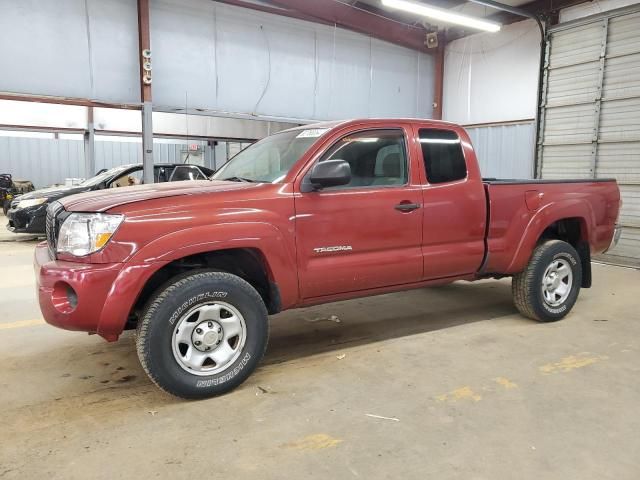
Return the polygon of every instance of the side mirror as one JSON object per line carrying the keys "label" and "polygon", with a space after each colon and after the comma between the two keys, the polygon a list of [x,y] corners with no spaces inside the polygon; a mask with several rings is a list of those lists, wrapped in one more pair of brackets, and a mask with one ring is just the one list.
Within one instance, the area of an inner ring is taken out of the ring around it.
{"label": "side mirror", "polygon": [[317,163],[303,181],[301,188],[301,192],[308,192],[318,190],[327,187],[345,185],[351,182],[351,171],[349,163],[340,159],[335,159]]}

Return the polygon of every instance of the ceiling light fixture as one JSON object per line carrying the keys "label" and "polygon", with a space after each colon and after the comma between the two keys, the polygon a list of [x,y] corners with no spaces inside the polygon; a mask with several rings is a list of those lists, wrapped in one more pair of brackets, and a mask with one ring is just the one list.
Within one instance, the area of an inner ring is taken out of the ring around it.
{"label": "ceiling light fixture", "polygon": [[388,7],[397,9],[449,23],[465,26],[471,28],[492,32],[496,32],[501,29],[501,25],[497,23],[463,15],[447,10],[424,4],[403,0],[382,0],[382,4]]}

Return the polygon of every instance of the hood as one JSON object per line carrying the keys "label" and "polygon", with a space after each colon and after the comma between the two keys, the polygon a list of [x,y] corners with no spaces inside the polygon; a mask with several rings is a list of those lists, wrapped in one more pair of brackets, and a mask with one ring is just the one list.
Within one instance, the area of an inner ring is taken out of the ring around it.
{"label": "hood", "polygon": [[225,181],[215,181],[203,180],[201,181],[188,181],[161,183],[128,187],[123,187],[89,192],[64,198],[61,202],[67,211],[84,212],[103,212],[118,206],[143,201],[164,198],[227,191],[251,188],[259,184],[253,183],[245,183]]}
{"label": "hood", "polygon": [[33,191],[15,196],[21,200],[25,200],[39,198],[56,199],[60,197],[86,192],[90,187],[70,186],[58,186],[56,187],[52,187],[35,190]]}

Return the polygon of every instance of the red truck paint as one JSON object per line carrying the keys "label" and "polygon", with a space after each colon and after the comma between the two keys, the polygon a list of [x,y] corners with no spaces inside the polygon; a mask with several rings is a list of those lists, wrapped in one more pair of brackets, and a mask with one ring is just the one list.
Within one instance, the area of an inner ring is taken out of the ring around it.
{"label": "red truck paint", "polygon": [[[118,338],[136,301],[150,277],[168,263],[193,254],[233,248],[252,248],[260,254],[269,278],[279,289],[282,310],[454,281],[513,274],[523,270],[542,232],[556,220],[579,218],[582,240],[588,243],[591,255],[605,251],[611,242],[620,204],[619,190],[614,180],[552,183],[531,181],[483,181],[469,137],[462,127],[444,122],[403,119],[374,119],[320,124],[329,130],[310,147],[280,183],[239,183],[220,181],[203,181],[130,187],[107,192],[93,192],[62,199],[66,211],[123,213],[126,219],[103,251],[81,258],[61,255],[52,261],[45,242],[36,247],[35,264],[39,302],[46,321],[61,328],[98,333],[110,342]],[[409,184],[399,188],[374,187],[301,193],[301,180],[321,154],[344,135],[371,128],[399,128],[405,131],[409,161]],[[419,128],[451,129],[461,138],[468,174],[466,179],[451,183],[431,185],[427,182],[418,136]],[[71,309],[64,300],[66,284],[77,292],[77,306]],[[400,203],[416,203],[424,208],[401,213],[393,208]],[[314,251],[319,246],[352,247]]]}

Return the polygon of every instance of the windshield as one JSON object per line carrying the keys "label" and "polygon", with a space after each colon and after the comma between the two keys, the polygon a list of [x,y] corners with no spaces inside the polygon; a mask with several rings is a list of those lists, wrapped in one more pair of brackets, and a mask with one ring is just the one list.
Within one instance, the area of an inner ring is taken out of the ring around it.
{"label": "windshield", "polygon": [[104,171],[95,176],[88,179],[79,184],[80,186],[87,187],[95,186],[110,179],[116,175],[123,172],[127,169],[132,167],[129,165],[127,166],[123,166],[115,167],[111,169]]}
{"label": "windshield", "polygon": [[277,183],[283,180],[291,168],[317,139],[329,129],[317,129],[296,130],[279,133],[268,137],[248,147],[239,153],[213,175],[212,180],[226,180]]}

